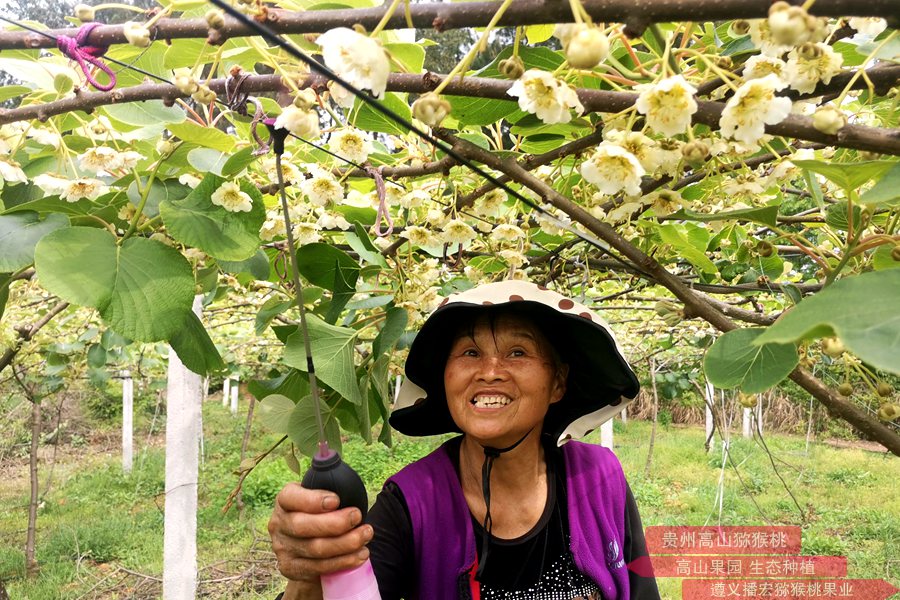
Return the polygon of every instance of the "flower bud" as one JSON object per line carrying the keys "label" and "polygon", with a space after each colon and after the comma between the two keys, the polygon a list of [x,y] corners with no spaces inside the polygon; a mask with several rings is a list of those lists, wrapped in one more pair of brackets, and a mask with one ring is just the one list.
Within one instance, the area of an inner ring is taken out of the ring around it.
{"label": "flower bud", "polygon": [[171,154],[175,149],[175,144],[171,141],[167,139],[162,139],[156,143],[156,150],[160,155],[165,156]]}
{"label": "flower bud", "polygon": [[221,9],[210,9],[204,16],[208,26],[212,29],[218,30],[224,28],[225,25],[224,14]]}
{"label": "flower bud", "polygon": [[310,88],[304,88],[294,97],[293,102],[294,106],[302,110],[309,110],[318,105],[318,100],[316,92]]}
{"label": "flower bud", "polygon": [[594,28],[582,28],[573,35],[565,49],[566,59],[571,67],[579,69],[590,69],[596,66],[608,57],[609,47],[609,41],[601,30]]}
{"label": "flower bud", "polygon": [[699,164],[705,161],[709,156],[709,146],[703,142],[698,140],[695,140],[686,144],[682,148],[682,155],[686,161],[692,164]]}
{"label": "flower bud", "polygon": [[841,128],[847,124],[847,117],[841,110],[831,105],[826,105],[817,109],[812,118],[814,128],[829,135],[835,135]]}
{"label": "flower bud", "polygon": [[510,56],[512,57],[500,61],[498,65],[498,70],[505,78],[513,80],[520,78],[525,70],[523,61],[517,56]]}
{"label": "flower bud", "polygon": [[732,22],[731,27],[731,31],[734,37],[740,37],[744,36],[748,34],[750,29],[750,24],[748,20],[742,19],[737,19]]}
{"label": "flower bud", "polygon": [[833,358],[837,358],[843,355],[845,351],[845,347],[843,343],[840,339],[832,337],[833,338],[824,338],[822,341],[822,351],[827,355]]}
{"label": "flower bud", "polygon": [[848,382],[844,382],[839,385],[837,389],[838,392],[841,396],[848,397],[852,396],[853,392],[853,388],[852,384]]}
{"label": "flower bud", "polygon": [[770,257],[777,252],[776,251],[775,247],[769,242],[765,240],[760,240],[756,246],[756,251],[758,255],[764,258]]}
{"label": "flower bud", "polygon": [[136,47],[145,48],[149,46],[151,42],[150,37],[150,31],[142,25],[134,22],[126,22],[123,26],[123,33],[127,41]]}
{"label": "flower bud", "polygon": [[722,69],[728,70],[732,69],[734,65],[733,60],[730,56],[724,55],[719,55],[714,60],[714,64],[718,67]]}
{"label": "flower bud", "polygon": [[900,262],[900,245],[897,245],[892,249],[891,254],[891,258],[895,261]]}
{"label": "flower bud", "polygon": [[747,394],[740,392],[738,395],[739,402],[742,407],[750,409],[754,408],[758,405],[758,400],[756,396],[752,394]]}
{"label": "flower bud", "polygon": [[892,395],[894,390],[892,386],[886,382],[880,381],[876,387],[876,392],[879,397],[886,398]]}
{"label": "flower bud", "polygon": [[181,68],[173,69],[173,83],[178,90],[183,94],[187,95],[191,95],[198,91],[199,85],[190,68],[185,67]]}
{"label": "flower bud", "polygon": [[792,46],[807,41],[810,35],[810,24],[806,10],[801,7],[789,5],[785,2],[780,1],[773,4],[769,9],[768,23],[772,38],[775,43]]}
{"label": "flower bud", "polygon": [[95,20],[95,12],[94,8],[88,5],[84,4],[77,4],[73,10],[74,15],[79,21],[84,22],[89,22]]}
{"label": "flower bud", "polygon": [[878,419],[888,422],[893,421],[900,417],[900,406],[892,403],[883,403],[877,412]]}
{"label": "flower bud", "polygon": [[199,84],[197,90],[191,95],[192,99],[201,104],[209,104],[215,101],[217,96],[209,87],[203,84]]}
{"label": "flower bud", "polygon": [[436,94],[429,92],[421,96],[413,103],[412,107],[413,117],[430,127],[437,127],[451,111],[451,105],[447,101]]}
{"label": "flower bud", "polygon": [[807,42],[798,47],[798,53],[801,58],[807,61],[812,61],[818,59],[823,55],[824,51],[818,44],[811,42]]}

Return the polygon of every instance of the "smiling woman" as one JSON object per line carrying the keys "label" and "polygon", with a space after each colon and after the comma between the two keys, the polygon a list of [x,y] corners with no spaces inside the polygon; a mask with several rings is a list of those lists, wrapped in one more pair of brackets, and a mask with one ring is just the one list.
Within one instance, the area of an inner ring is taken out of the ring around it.
{"label": "smiling woman", "polygon": [[447,298],[425,323],[412,346],[406,365],[407,376],[390,423],[406,435],[463,433],[388,479],[363,525],[357,509],[333,510],[338,502],[321,492],[290,484],[280,494],[269,527],[282,573],[291,580],[284,598],[320,597],[319,575],[353,567],[370,556],[382,598],[439,599],[658,600],[656,580],[630,572],[626,565],[647,554],[638,510],[617,458],[605,448],[573,441],[621,410],[623,396],[634,397],[639,384],[606,323],[589,308],[556,293],[518,280],[480,286]]}

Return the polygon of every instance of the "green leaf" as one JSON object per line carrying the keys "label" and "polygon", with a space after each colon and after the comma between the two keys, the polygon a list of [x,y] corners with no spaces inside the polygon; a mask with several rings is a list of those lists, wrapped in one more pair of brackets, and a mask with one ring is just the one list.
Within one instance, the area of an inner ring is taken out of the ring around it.
{"label": "green leaf", "polygon": [[759,208],[752,208],[721,212],[712,214],[697,213],[689,210],[681,209],[670,215],[671,218],[688,220],[688,221],[711,222],[727,220],[742,220],[754,222],[774,227],[777,223],[778,206],[767,206]]}
{"label": "green leaf", "polygon": [[235,138],[220,130],[213,127],[203,126],[191,121],[186,120],[180,123],[169,124],[168,128],[172,133],[183,141],[193,143],[203,147],[212,149],[227,153],[231,151],[235,144]]}
{"label": "green leaf", "polygon": [[[181,200],[191,192],[191,188],[173,179],[169,180],[154,179],[151,184],[143,210],[143,214],[149,218],[155,218],[159,213],[159,204],[164,201],[172,201]],[[125,193],[133,206],[138,207],[141,202],[141,195],[135,182],[132,181]],[[141,177],[142,186],[147,185],[147,177]]]}
{"label": "green leaf", "polygon": [[889,171],[871,188],[861,195],[860,202],[865,205],[893,208],[900,206],[900,162],[894,164],[894,167]]}
{"label": "green leaf", "polygon": [[230,155],[227,153],[208,148],[193,148],[187,154],[187,162],[198,171],[205,173],[212,173],[217,175],[221,175]]}
{"label": "green leaf", "polygon": [[250,273],[255,279],[264,281],[269,279],[270,273],[270,266],[268,258],[266,254],[263,250],[258,250],[253,256],[248,259],[241,261],[230,261],[218,260],[218,264],[224,272],[230,273],[235,275],[243,273]]}
{"label": "green leaf", "polygon": [[169,233],[177,240],[187,245],[198,248],[215,258],[230,261],[241,261],[249,258],[257,252],[260,243],[258,232],[265,219],[265,209],[261,195],[255,186],[244,180],[239,180],[240,190],[252,198],[252,209],[249,213],[229,211],[211,202],[212,194],[227,180],[208,173],[201,183],[183,200],[175,202],[164,201],[160,205],[160,212]]}
{"label": "green leaf", "polygon": [[[310,396],[306,396],[299,401],[292,412],[288,422],[288,435],[294,445],[306,456],[311,456],[317,451],[318,435],[315,407]],[[340,429],[332,410],[320,399],[319,403],[325,430],[325,435],[330,448],[340,453],[342,447]]]}
{"label": "green leaf", "polygon": [[285,373],[280,374],[273,378],[265,380],[250,380],[248,383],[248,391],[256,397],[260,401],[270,394],[277,394],[286,396],[296,402],[309,393],[308,375],[296,369],[288,369]]}
{"label": "green leaf", "polygon": [[893,260],[892,253],[893,247],[887,243],[878,247],[873,254],[872,261],[872,265],[875,270],[893,269],[900,268],[900,261]]}
{"label": "green leaf", "polygon": [[404,308],[398,307],[391,307],[386,311],[384,324],[373,342],[373,353],[376,359],[389,353],[394,345],[399,339],[406,329],[408,322],[408,313]]}
{"label": "green leaf", "polygon": [[170,345],[184,365],[193,372],[203,375],[215,371],[223,369],[225,365],[216,347],[202,323],[195,313],[188,311],[185,316],[181,326],[178,330],[170,339]]}
{"label": "green leaf", "polygon": [[1,322],[9,296],[9,286],[11,282],[9,277],[10,273],[0,273],[0,320]]}
{"label": "green leaf", "polygon": [[[317,377],[351,403],[358,404],[362,401],[355,377],[355,365],[353,359],[353,350],[357,333],[354,329],[330,325],[315,315],[307,314],[306,320],[308,326],[315,369]],[[284,351],[284,363],[302,371],[307,371],[307,360],[302,332],[297,330],[287,338]]]}
{"label": "green leaf", "polygon": [[[409,131],[383,114],[377,111],[367,104],[363,104],[356,114],[354,124],[357,128],[367,131],[379,132],[403,136]],[[388,92],[379,103],[409,121],[412,119],[411,108],[395,93]]]}
{"label": "green leaf", "polygon": [[[848,203],[845,201],[835,204],[829,205],[826,211],[826,222],[830,227],[844,231],[848,231],[849,226],[848,217]],[[862,211],[859,206],[853,206],[853,219],[854,229],[857,229],[861,221]]]}
{"label": "green leaf", "polygon": [[730,331],[719,337],[706,353],[703,363],[707,379],[717,387],[725,389],[738,388],[745,393],[759,393],[765,391],[784,379],[795,368],[800,360],[794,344],[783,344],[771,343],[763,345],[756,345],[760,337],[766,330],[761,328],[745,328]]}
{"label": "green leaf", "polygon": [[534,25],[526,26],[525,29],[526,38],[529,44],[535,45],[546,41],[552,37],[555,25],[551,24],[544,24],[542,25]]}
{"label": "green leaf", "polygon": [[194,276],[190,265],[178,251],[157,241],[141,238],[130,238],[120,246],[116,246],[116,239],[105,230],[85,227],[70,227],[51,232],[38,242],[35,252],[35,267],[41,284],[49,291],[74,304],[96,308],[104,320],[120,334],[134,340],[149,342],[169,339],[183,327],[185,313],[190,311],[194,295]]}
{"label": "green leaf", "polygon": [[261,336],[271,323],[274,318],[289,308],[293,303],[287,300],[282,300],[274,296],[266,301],[259,310],[255,318],[255,333]]}
{"label": "green leaf", "polygon": [[262,423],[274,433],[283,434],[287,434],[289,427],[288,425],[291,414],[295,407],[295,402],[285,396],[278,394],[272,394],[262,399],[259,406],[258,414]]}
{"label": "green leaf", "polygon": [[112,104],[104,107],[105,111],[110,118],[128,125],[143,126],[161,124],[175,124],[185,121],[186,115],[183,109],[175,106],[168,107],[160,100],[148,100],[143,102],[133,103]]}
{"label": "green leaf", "polygon": [[900,269],[890,269],[870,272],[842,279],[815,295],[804,299],[797,307],[786,313],[757,340],[755,344],[793,342],[836,334],[849,350],[873,366],[900,375],[900,311],[897,306],[900,295]]}
{"label": "green leaf", "polygon": [[30,211],[21,211],[0,216],[0,272],[16,271],[30,265],[34,260],[34,250],[36,245],[42,237],[51,232],[69,226],[69,221],[66,216],[58,213],[50,213],[44,220],[40,220],[38,212]]}
{"label": "green leaf", "polygon": [[395,60],[400,63],[406,68],[407,72],[413,73],[417,73],[421,72],[424,64],[425,56],[425,49],[417,43],[388,43],[383,46]]}
{"label": "green leaf", "polygon": [[847,190],[856,190],[871,179],[877,179],[893,167],[897,163],[892,161],[869,161],[853,163],[829,163],[813,160],[798,160],[792,162],[798,167],[809,170],[822,175],[837,185]]}
{"label": "green leaf", "polygon": [[351,281],[354,287],[359,274],[359,266],[355,260],[345,252],[328,244],[322,243],[312,243],[301,246],[297,251],[297,260],[300,273],[312,284],[335,292],[336,272],[340,271],[346,281]]}
{"label": "green leaf", "polygon": [[497,122],[515,112],[519,108],[515,100],[502,100],[483,98],[456,96],[446,95],[445,99],[452,105],[451,116],[459,121],[461,125],[484,126]]}
{"label": "green leaf", "polygon": [[374,246],[369,238],[365,229],[357,221],[354,225],[354,231],[347,231],[343,234],[348,244],[366,263],[387,268],[387,263],[383,255]]}
{"label": "green leaf", "polygon": [[7,85],[2,86],[4,87],[0,87],[0,102],[4,102],[12,98],[18,97],[30,92],[32,89],[25,86]]}
{"label": "green leaf", "polygon": [[659,233],[663,242],[672,246],[681,255],[685,258],[699,270],[704,273],[713,274],[717,272],[716,266],[707,256],[704,252],[692,244],[681,229],[674,225],[663,225],[658,228]]}
{"label": "green leaf", "polygon": [[107,361],[107,351],[99,344],[94,344],[89,346],[87,352],[87,362],[90,368],[101,368],[105,366]]}
{"label": "green leaf", "polygon": [[335,324],[343,309],[356,292],[356,285],[359,275],[359,268],[353,270],[338,268],[338,263],[335,262],[334,278],[332,299],[325,317],[325,322]]}
{"label": "green leaf", "polygon": [[230,177],[239,173],[248,166],[256,161],[260,156],[254,154],[255,148],[248,146],[231,155],[225,163],[221,170],[221,175],[225,177]]}

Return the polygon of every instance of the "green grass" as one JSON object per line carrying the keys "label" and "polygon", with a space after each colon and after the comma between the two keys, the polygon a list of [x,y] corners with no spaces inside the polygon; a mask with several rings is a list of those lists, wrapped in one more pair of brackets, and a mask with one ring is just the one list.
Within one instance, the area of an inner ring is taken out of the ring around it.
{"label": "green grass", "polygon": [[[775,473],[763,448],[752,440],[733,439],[731,449],[744,486],[730,465],[725,468],[721,517],[715,502],[722,462],[721,449],[705,454],[702,430],[659,427],[650,476],[644,477],[650,425],[633,421],[624,426],[616,422],[616,449],[638,502],[644,524],[699,525],[721,523],[725,525],[763,525],[767,523],[803,525],[803,553],[848,555],[851,577],[883,578],[900,585],[900,489],[895,483],[897,458],[854,449],[837,449],[814,443],[806,455],[804,439],[774,435],[766,439],[781,473],[804,512],[805,521]],[[164,454],[159,447],[144,448],[137,446],[134,473],[125,477],[116,455],[91,455],[57,466],[52,488],[39,511],[37,553],[41,568],[38,578],[25,579],[22,547],[27,516],[27,468],[0,490],[0,576],[14,599],[159,597],[159,584],[116,570],[121,568],[159,578],[162,568]],[[253,570],[255,579],[211,584],[202,589],[216,598],[272,598],[282,585],[268,551],[265,527],[275,494],[286,481],[297,480],[277,452],[246,479],[243,519],[235,508],[223,515],[221,509],[235,482],[244,421],[233,417],[213,400],[204,406],[205,452],[199,487],[198,550],[202,581]],[[385,478],[438,445],[439,439],[413,439],[397,436],[393,449],[352,440],[345,444],[344,457],[361,474],[373,499]],[[260,452],[279,437],[255,430],[250,452]],[[679,580],[660,580],[664,598],[680,599]],[[147,436],[137,435],[139,445]]]}

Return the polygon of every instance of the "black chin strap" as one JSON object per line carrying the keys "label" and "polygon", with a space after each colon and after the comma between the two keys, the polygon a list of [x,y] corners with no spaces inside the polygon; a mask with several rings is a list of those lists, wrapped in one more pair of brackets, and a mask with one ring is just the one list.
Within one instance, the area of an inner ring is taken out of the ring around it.
{"label": "black chin strap", "polygon": [[483,447],[485,458],[482,468],[482,489],[486,507],[486,512],[482,527],[481,559],[478,562],[478,567],[474,578],[480,583],[487,560],[489,543],[492,527],[492,519],[490,509],[490,478],[494,461],[497,458],[502,454],[510,451],[514,449],[524,441],[530,434],[534,428],[532,428],[515,443],[505,448],[499,449],[492,447]]}

